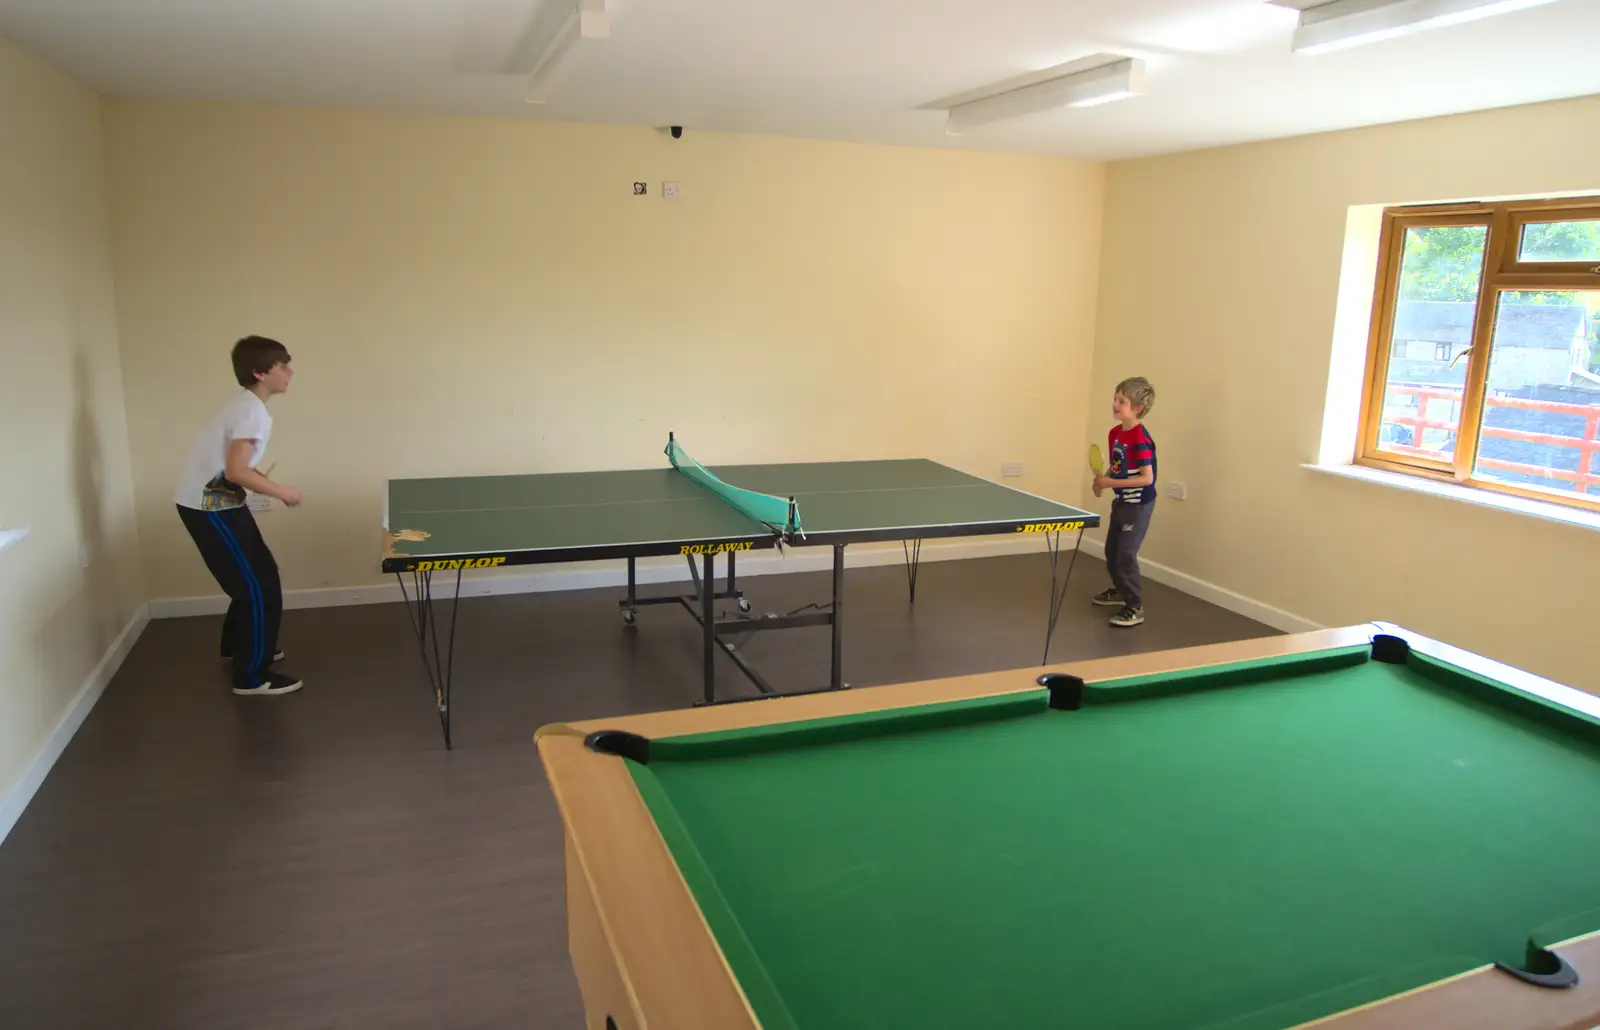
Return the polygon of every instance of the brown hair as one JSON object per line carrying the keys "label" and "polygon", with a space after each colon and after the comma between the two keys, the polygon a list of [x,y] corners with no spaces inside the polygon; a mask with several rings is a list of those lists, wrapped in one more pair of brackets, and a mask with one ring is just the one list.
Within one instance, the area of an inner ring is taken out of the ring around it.
{"label": "brown hair", "polygon": [[256,385],[258,375],[265,375],[278,365],[289,362],[291,357],[285,346],[278,341],[264,337],[252,335],[238,340],[232,349],[231,358],[236,379],[241,387],[249,388]]}
{"label": "brown hair", "polygon": [[1122,381],[1117,386],[1115,392],[1126,397],[1131,404],[1138,409],[1141,418],[1148,414],[1155,402],[1155,390],[1148,380],[1142,377],[1133,377]]}

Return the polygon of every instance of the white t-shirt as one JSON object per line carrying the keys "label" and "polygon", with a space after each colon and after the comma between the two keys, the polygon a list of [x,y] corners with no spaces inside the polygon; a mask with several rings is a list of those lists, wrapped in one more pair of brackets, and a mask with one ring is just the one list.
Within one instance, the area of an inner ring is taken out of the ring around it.
{"label": "white t-shirt", "polygon": [[251,467],[258,465],[264,455],[272,428],[272,419],[264,402],[250,390],[239,390],[196,435],[185,459],[182,475],[174,499],[178,505],[199,510],[215,510],[239,507],[247,504],[246,490],[225,478],[227,452],[231,442],[240,439],[254,439],[255,446],[250,462]]}

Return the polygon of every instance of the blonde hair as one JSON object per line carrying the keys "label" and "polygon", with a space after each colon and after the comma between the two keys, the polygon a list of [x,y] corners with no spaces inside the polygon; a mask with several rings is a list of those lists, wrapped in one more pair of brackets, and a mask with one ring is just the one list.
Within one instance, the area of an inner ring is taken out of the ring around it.
{"label": "blonde hair", "polygon": [[1146,416],[1153,407],[1155,400],[1155,390],[1148,380],[1143,377],[1133,377],[1124,380],[1117,385],[1115,392],[1127,398],[1132,405],[1139,409],[1140,417]]}

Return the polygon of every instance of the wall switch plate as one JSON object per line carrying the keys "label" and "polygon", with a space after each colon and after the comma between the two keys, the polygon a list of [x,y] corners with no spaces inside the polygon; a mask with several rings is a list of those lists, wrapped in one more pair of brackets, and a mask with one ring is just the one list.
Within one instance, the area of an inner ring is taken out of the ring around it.
{"label": "wall switch plate", "polygon": [[1021,462],[1008,462],[1003,464],[1002,469],[1003,476],[1007,478],[1014,478],[1021,477],[1024,473],[1024,464]]}
{"label": "wall switch plate", "polygon": [[1188,492],[1187,484],[1182,482],[1171,482],[1166,485],[1166,492],[1168,496],[1176,500],[1187,500]]}

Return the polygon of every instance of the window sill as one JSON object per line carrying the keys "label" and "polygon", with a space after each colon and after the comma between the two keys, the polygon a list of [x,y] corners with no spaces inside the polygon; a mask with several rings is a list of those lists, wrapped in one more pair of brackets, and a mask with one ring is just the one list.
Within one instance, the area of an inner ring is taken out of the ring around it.
{"label": "window sill", "polygon": [[1600,531],[1600,513],[1447,483],[1352,465],[1311,464],[1301,466],[1314,472],[1364,481],[1386,486],[1569,524]]}

